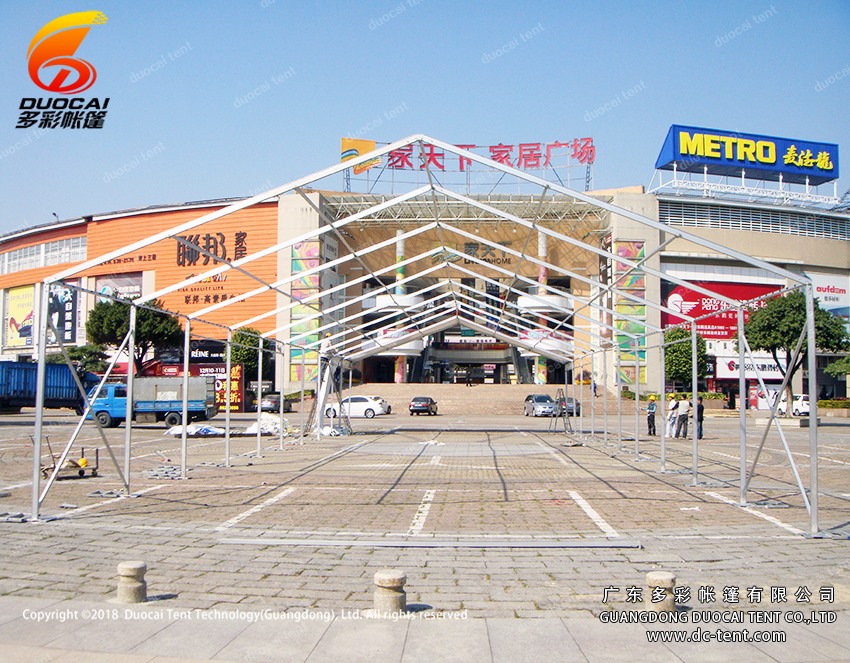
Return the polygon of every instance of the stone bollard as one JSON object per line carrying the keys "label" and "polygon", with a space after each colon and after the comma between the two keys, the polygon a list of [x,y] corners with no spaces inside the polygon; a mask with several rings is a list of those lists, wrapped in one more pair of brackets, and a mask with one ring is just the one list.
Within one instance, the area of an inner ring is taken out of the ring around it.
{"label": "stone bollard", "polygon": [[[661,571],[655,571],[647,573],[646,578],[648,589],[648,594],[645,598],[645,604],[648,610],[659,612],[668,611],[676,611],[675,599],[673,591],[676,581],[676,577],[673,573]],[[657,596],[663,591],[663,600],[654,602],[652,601],[653,593]]]}
{"label": "stone bollard", "polygon": [[146,602],[147,598],[147,586],[144,577],[148,567],[144,561],[129,561],[118,564],[118,574],[117,603],[137,603]]}
{"label": "stone bollard", "polygon": [[403,571],[396,569],[381,569],[374,574],[374,582],[376,586],[374,594],[374,610],[377,616],[388,613],[406,612],[406,595],[404,588],[407,578]]}

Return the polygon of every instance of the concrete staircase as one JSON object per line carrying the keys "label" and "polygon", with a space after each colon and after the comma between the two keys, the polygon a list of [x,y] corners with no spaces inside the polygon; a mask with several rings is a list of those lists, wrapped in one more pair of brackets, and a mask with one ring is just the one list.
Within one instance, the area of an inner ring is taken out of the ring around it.
{"label": "concrete staircase", "polygon": [[[554,398],[558,389],[558,385],[509,385],[481,384],[470,386],[462,384],[404,384],[372,383],[353,387],[352,392],[356,394],[381,396],[391,404],[394,412],[406,413],[411,398],[418,396],[430,396],[438,402],[438,409],[441,414],[522,414],[524,400],[529,393],[546,393]],[[580,391],[577,398],[582,404],[589,403],[591,396],[589,385],[585,385],[583,396]],[[597,411],[601,413],[602,401],[601,394],[596,403]],[[608,404],[612,412],[617,411],[612,398]],[[574,396],[573,388],[570,384],[569,395]],[[344,389],[343,396],[348,395]]]}

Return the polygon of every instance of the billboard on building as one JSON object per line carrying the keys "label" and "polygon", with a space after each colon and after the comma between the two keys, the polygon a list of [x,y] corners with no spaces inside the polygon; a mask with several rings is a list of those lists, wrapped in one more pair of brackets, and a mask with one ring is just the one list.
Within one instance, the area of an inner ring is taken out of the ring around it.
{"label": "billboard on building", "polygon": [[110,297],[118,297],[124,299],[132,299],[142,295],[142,272],[129,273],[97,277],[96,282],[95,289],[101,296],[97,298],[99,302],[111,301]]}
{"label": "billboard on building", "polygon": [[[376,142],[371,140],[348,138],[341,138],[341,161],[350,160],[368,153],[376,149]],[[377,157],[354,167],[354,174],[358,175],[375,166],[380,165],[382,161],[381,157]]]}
{"label": "billboard on building", "polygon": [[[744,367],[745,380],[756,380],[759,376],[766,381],[782,381],[783,375],[779,366],[770,354],[765,352],[756,352],[753,357],[746,356]],[[716,360],[716,369],[715,378],[720,379],[731,379],[738,380],[740,364],[738,355],[717,355]],[[785,360],[785,352],[777,353],[781,362]]]}
{"label": "billboard on building", "polygon": [[[198,376],[203,377],[212,376],[215,380],[215,400],[219,413],[227,410],[227,367],[225,363],[190,363],[189,372],[190,376]],[[230,412],[244,412],[244,373],[242,363],[231,364],[230,383]],[[181,377],[183,373],[183,364],[176,364],[160,363],[155,368],[155,375],[170,377]]]}
{"label": "billboard on building", "polygon": [[805,273],[812,280],[814,287],[814,295],[821,308],[838,317],[843,319],[846,325],[850,326],[850,277],[846,275],[840,275],[810,272]]}
{"label": "billboard on building", "polygon": [[[707,339],[732,339],[737,333],[737,312],[733,310],[719,312],[727,306],[722,300],[696,292],[684,286],[662,282],[662,301],[665,306],[696,319],[712,312],[718,313],[697,322],[697,333]],[[694,284],[715,292],[720,296],[739,301],[746,301],[780,290],[780,285],[740,283],[726,283],[702,281],[693,281]],[[661,323],[664,327],[685,322],[683,318],[661,311]],[[762,299],[749,308],[761,308],[767,304]],[[744,310],[745,322],[749,319],[749,310]]]}
{"label": "billboard on building", "polygon": [[677,125],[671,125],[655,165],[656,169],[703,174],[740,177],[743,170],[747,178],[764,180],[816,185],[839,179],[838,144],[826,143]]}
{"label": "billboard on building", "polygon": [[63,343],[76,344],[77,337],[79,290],[75,287],[79,282],[75,280],[64,284],[51,284],[48,305],[48,315],[55,331],[48,327],[48,344],[57,344],[58,340],[55,334],[58,333]]}
{"label": "billboard on building", "polygon": [[9,289],[6,292],[4,346],[12,348],[33,347],[33,341],[34,285],[28,285]]}

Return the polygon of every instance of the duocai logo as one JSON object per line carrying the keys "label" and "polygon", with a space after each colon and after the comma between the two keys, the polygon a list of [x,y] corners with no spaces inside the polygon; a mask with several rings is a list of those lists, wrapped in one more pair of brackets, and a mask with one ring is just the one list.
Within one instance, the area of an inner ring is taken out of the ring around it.
{"label": "duocai logo", "polygon": [[31,78],[36,85],[49,92],[68,95],[78,94],[90,88],[95,82],[97,75],[95,67],[88,61],[76,56],[76,52],[93,26],[107,23],[107,18],[101,11],[86,11],[64,15],[49,22],[40,29],[33,38],[27,51],[28,71]]}
{"label": "duocai logo", "polygon": [[100,11],[86,11],[63,15],[48,22],[33,36],[27,51],[28,72],[34,84],[43,90],[60,96],[34,97],[21,98],[16,129],[31,129],[37,137],[42,129],[103,129],[108,109],[110,98],[85,98],[77,95],[91,88],[97,79],[97,71],[91,63],[77,55],[78,50],[93,26],[105,24],[108,18]]}

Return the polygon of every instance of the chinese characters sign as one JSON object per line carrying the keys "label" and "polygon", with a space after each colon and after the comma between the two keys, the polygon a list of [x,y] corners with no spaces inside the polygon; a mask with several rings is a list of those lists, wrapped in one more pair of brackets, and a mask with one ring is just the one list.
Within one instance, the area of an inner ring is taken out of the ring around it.
{"label": "chinese characters sign", "polygon": [[[563,141],[499,144],[486,146],[471,144],[459,144],[455,146],[505,165],[522,170],[540,170],[565,166],[574,163],[591,166],[595,160],[595,148],[592,137],[581,137]],[[386,168],[392,170],[423,170],[428,169],[447,172],[466,172],[472,169],[472,160],[468,157],[452,154],[447,154],[440,148],[427,143],[421,146],[412,144],[403,146],[390,152],[387,156]]]}
{"label": "chinese characters sign", "polygon": [[[733,310],[719,312],[728,306],[721,300],[695,292],[685,287],[677,285],[670,290],[671,284],[665,283],[661,287],[670,291],[661,297],[667,307],[695,318],[717,311],[717,315],[707,317],[697,322],[697,332],[706,339],[731,339],[737,334],[737,312]],[[781,286],[775,285],[708,282],[693,282],[726,298],[741,301],[746,301],[779,290]],[[683,318],[661,311],[661,326],[674,325],[683,322]],[[764,307],[766,302],[761,300],[750,307],[750,309]],[[746,323],[750,315],[746,308],[744,314]]]}

